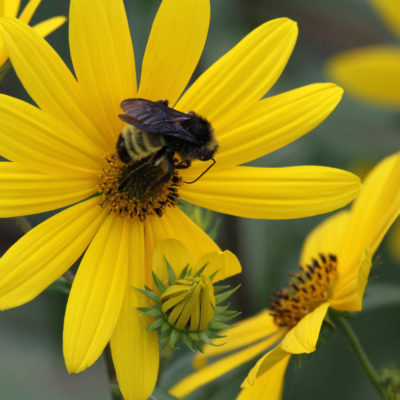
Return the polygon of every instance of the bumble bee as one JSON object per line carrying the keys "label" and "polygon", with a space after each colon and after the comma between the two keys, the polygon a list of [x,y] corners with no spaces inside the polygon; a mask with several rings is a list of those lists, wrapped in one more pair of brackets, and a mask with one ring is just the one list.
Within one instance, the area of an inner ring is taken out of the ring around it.
{"label": "bumble bee", "polygon": [[[168,101],[164,100],[155,102],[138,98],[122,100],[121,107],[124,113],[119,115],[120,119],[129,124],[122,129],[118,139],[116,148],[118,157],[123,163],[127,163],[143,161],[142,165],[149,163],[162,166],[165,170],[164,180],[168,179],[175,169],[181,169],[190,167],[192,161],[197,159],[203,161],[213,160],[212,164],[198,177],[193,181],[184,183],[194,183],[215,164],[214,155],[217,150],[218,145],[215,134],[209,122],[192,111],[186,113],[180,112],[168,106]],[[180,160],[175,157],[176,153]]]}

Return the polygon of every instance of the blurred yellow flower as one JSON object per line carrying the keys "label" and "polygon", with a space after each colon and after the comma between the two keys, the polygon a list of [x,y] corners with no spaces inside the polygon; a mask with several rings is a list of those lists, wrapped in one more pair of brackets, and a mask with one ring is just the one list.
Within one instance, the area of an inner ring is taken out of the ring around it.
{"label": "blurred yellow flower", "polygon": [[[227,343],[219,347],[206,346],[203,354],[199,354],[195,360],[195,367],[200,370],[185,378],[171,389],[171,393],[178,397],[183,397],[199,387],[257,356],[273,346],[272,350],[259,359],[243,383],[238,399],[262,399],[277,400],[281,398],[284,373],[291,354],[311,353],[315,350],[322,324],[329,307],[341,311],[360,311],[362,307],[362,299],[367,282],[373,256],[385,234],[398,215],[400,204],[400,152],[381,161],[370,173],[366,179],[363,190],[349,211],[342,211],[330,217],[314,229],[305,241],[300,260],[300,271],[292,277],[288,286],[280,291],[276,292],[270,308],[253,317],[238,323],[234,328],[221,333],[226,335],[219,343]],[[211,357],[223,355],[233,351],[237,351],[207,366],[206,361]]]}
{"label": "blurred yellow flower", "polygon": [[[66,310],[64,328],[64,357],[69,372],[81,372],[98,358],[109,341],[120,387],[126,399],[145,399],[151,394],[157,378],[158,362],[157,334],[147,334],[148,322],[136,309],[147,301],[131,288],[151,285],[152,251],[159,241],[166,238],[179,238],[195,256],[219,250],[213,241],[176,206],[178,196],[187,201],[220,212],[251,218],[297,218],[322,213],[342,207],[356,196],[360,188],[359,178],[343,170],[316,166],[277,168],[259,168],[238,166],[282,147],[310,131],[324,120],[340,101],[342,90],[332,83],[313,84],[261,100],[279,77],[287,62],[297,38],[297,24],[286,18],[276,19],[259,26],[213,65],[182,95],[193,73],[204,47],[210,18],[210,0],[163,0],[155,18],[142,63],[140,85],[137,90],[135,60],[123,0],[71,0],[69,26],[70,51],[76,78],[48,43],[35,31],[19,20],[8,18],[0,19],[0,31],[15,71],[27,91],[38,107],[5,95],[0,95],[0,154],[11,162],[0,162],[0,217],[12,217],[44,212],[72,205],[34,228],[7,251],[0,261],[0,309],[15,307],[33,299],[62,274],[85,252],[72,287]],[[176,169],[167,182],[155,181],[162,171],[160,166],[151,164],[132,175],[116,154],[116,143],[124,124],[119,117],[121,101],[139,97],[153,101],[168,100],[170,105],[184,112],[194,111],[209,121],[214,129],[219,145],[215,166],[193,185],[185,184],[204,172],[204,162],[196,161],[187,169]],[[240,265],[235,261],[220,270],[220,279],[240,272]]]}
{"label": "blurred yellow flower", "polygon": [[[352,49],[336,55],[330,59],[327,65],[327,74],[344,87],[346,91],[363,100],[366,100],[373,103],[396,108],[400,108],[400,46],[393,46],[378,45]],[[387,24],[398,37],[400,37],[400,8],[398,0],[371,0],[376,10]]]}
{"label": "blurred yellow flower", "polygon": [[[66,18],[62,16],[56,16],[33,26],[33,28],[40,36],[44,37],[51,33],[63,24],[66,20]],[[0,17],[17,17],[20,7],[21,0],[0,0]],[[41,4],[42,0],[29,0],[29,1],[18,17],[22,21],[28,24],[39,5]],[[0,68],[4,65],[8,58],[8,55],[3,41],[0,37]]]}

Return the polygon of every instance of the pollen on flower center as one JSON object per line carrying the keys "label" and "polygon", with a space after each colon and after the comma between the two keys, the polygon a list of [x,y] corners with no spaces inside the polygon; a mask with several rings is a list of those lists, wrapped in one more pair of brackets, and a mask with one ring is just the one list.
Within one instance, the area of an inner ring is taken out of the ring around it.
{"label": "pollen on flower center", "polygon": [[317,258],[312,259],[312,265],[307,265],[301,268],[299,272],[291,276],[288,286],[274,294],[274,299],[270,300],[271,310],[271,314],[274,318],[274,322],[279,326],[292,328],[305,316],[312,311],[329,298],[331,288],[337,273],[337,257],[332,254],[325,255],[320,253]]}
{"label": "pollen on flower center", "polygon": [[107,163],[100,173],[100,182],[98,185],[98,189],[102,196],[101,206],[108,207],[114,212],[121,216],[132,218],[138,217],[142,221],[149,215],[155,215],[162,216],[166,207],[171,207],[175,206],[178,199],[178,187],[181,183],[182,179],[175,171],[168,177],[161,166],[155,165],[150,162],[145,164],[145,161],[133,162],[128,164],[121,161],[115,152],[105,158]]}

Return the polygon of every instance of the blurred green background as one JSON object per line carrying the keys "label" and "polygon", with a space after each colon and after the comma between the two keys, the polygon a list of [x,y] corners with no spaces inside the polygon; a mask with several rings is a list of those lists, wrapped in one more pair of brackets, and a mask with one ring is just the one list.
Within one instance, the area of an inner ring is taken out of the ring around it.
{"label": "blurred green background", "polygon": [[[263,22],[276,17],[286,16],[298,21],[300,31],[297,45],[285,71],[270,95],[311,83],[330,80],[323,73],[324,63],[328,57],[341,50],[369,44],[396,43],[395,39],[375,14],[366,0],[337,0],[333,1],[301,0],[272,1],[262,0],[213,0],[210,30],[204,53],[197,71],[197,75],[227,51],[246,34]],[[2,312],[0,316],[0,400],[105,400],[111,398],[103,358],[80,375],[68,375],[62,360],[62,328],[66,297],[59,293],[45,292],[35,300],[17,309]],[[400,116],[398,112],[361,103],[346,95],[339,106],[325,122],[311,133],[283,149],[253,163],[260,166],[280,166],[314,164],[344,168],[359,173],[400,147]],[[235,305],[246,316],[253,315],[267,306],[271,293],[286,284],[288,271],[295,271],[302,242],[311,228],[324,218],[323,216],[291,221],[264,221],[241,219],[224,216],[218,240],[220,245],[235,252],[241,260],[244,272],[239,280],[243,284]],[[363,374],[341,335],[326,332],[319,344],[317,352],[290,364],[284,389],[284,399],[356,399],[375,400],[378,396]],[[393,297],[387,288],[379,287],[368,300],[370,305],[351,322],[376,367],[395,366],[400,367],[400,287],[393,305],[378,308],[373,306],[375,301]],[[161,0],[125,0],[135,48],[136,61],[139,67],[153,19]],[[370,292],[376,284],[400,285],[400,266],[388,249],[388,239],[379,248],[376,265],[371,273]],[[251,363],[188,397],[192,399],[233,399],[238,392],[240,383],[251,365]],[[164,371],[160,381],[161,387],[167,387],[184,375],[190,367],[191,352],[180,351],[175,356],[168,371]],[[44,0],[33,18],[34,23],[55,15],[68,15],[69,0]],[[12,219],[0,221],[0,251],[3,252],[22,235]],[[67,48],[67,24],[47,38],[70,67],[72,65]],[[27,96],[12,70],[2,84],[0,91],[27,100]],[[42,215],[29,218],[35,225],[46,217]]]}

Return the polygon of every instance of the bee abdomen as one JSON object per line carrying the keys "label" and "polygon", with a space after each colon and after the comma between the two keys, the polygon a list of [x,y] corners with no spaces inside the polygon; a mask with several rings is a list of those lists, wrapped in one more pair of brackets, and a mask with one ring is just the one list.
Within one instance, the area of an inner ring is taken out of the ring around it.
{"label": "bee abdomen", "polygon": [[118,139],[116,148],[118,156],[122,162],[128,163],[132,161],[138,161],[159,150],[165,145],[165,141],[162,136],[140,130],[131,125],[127,125],[122,130]]}

